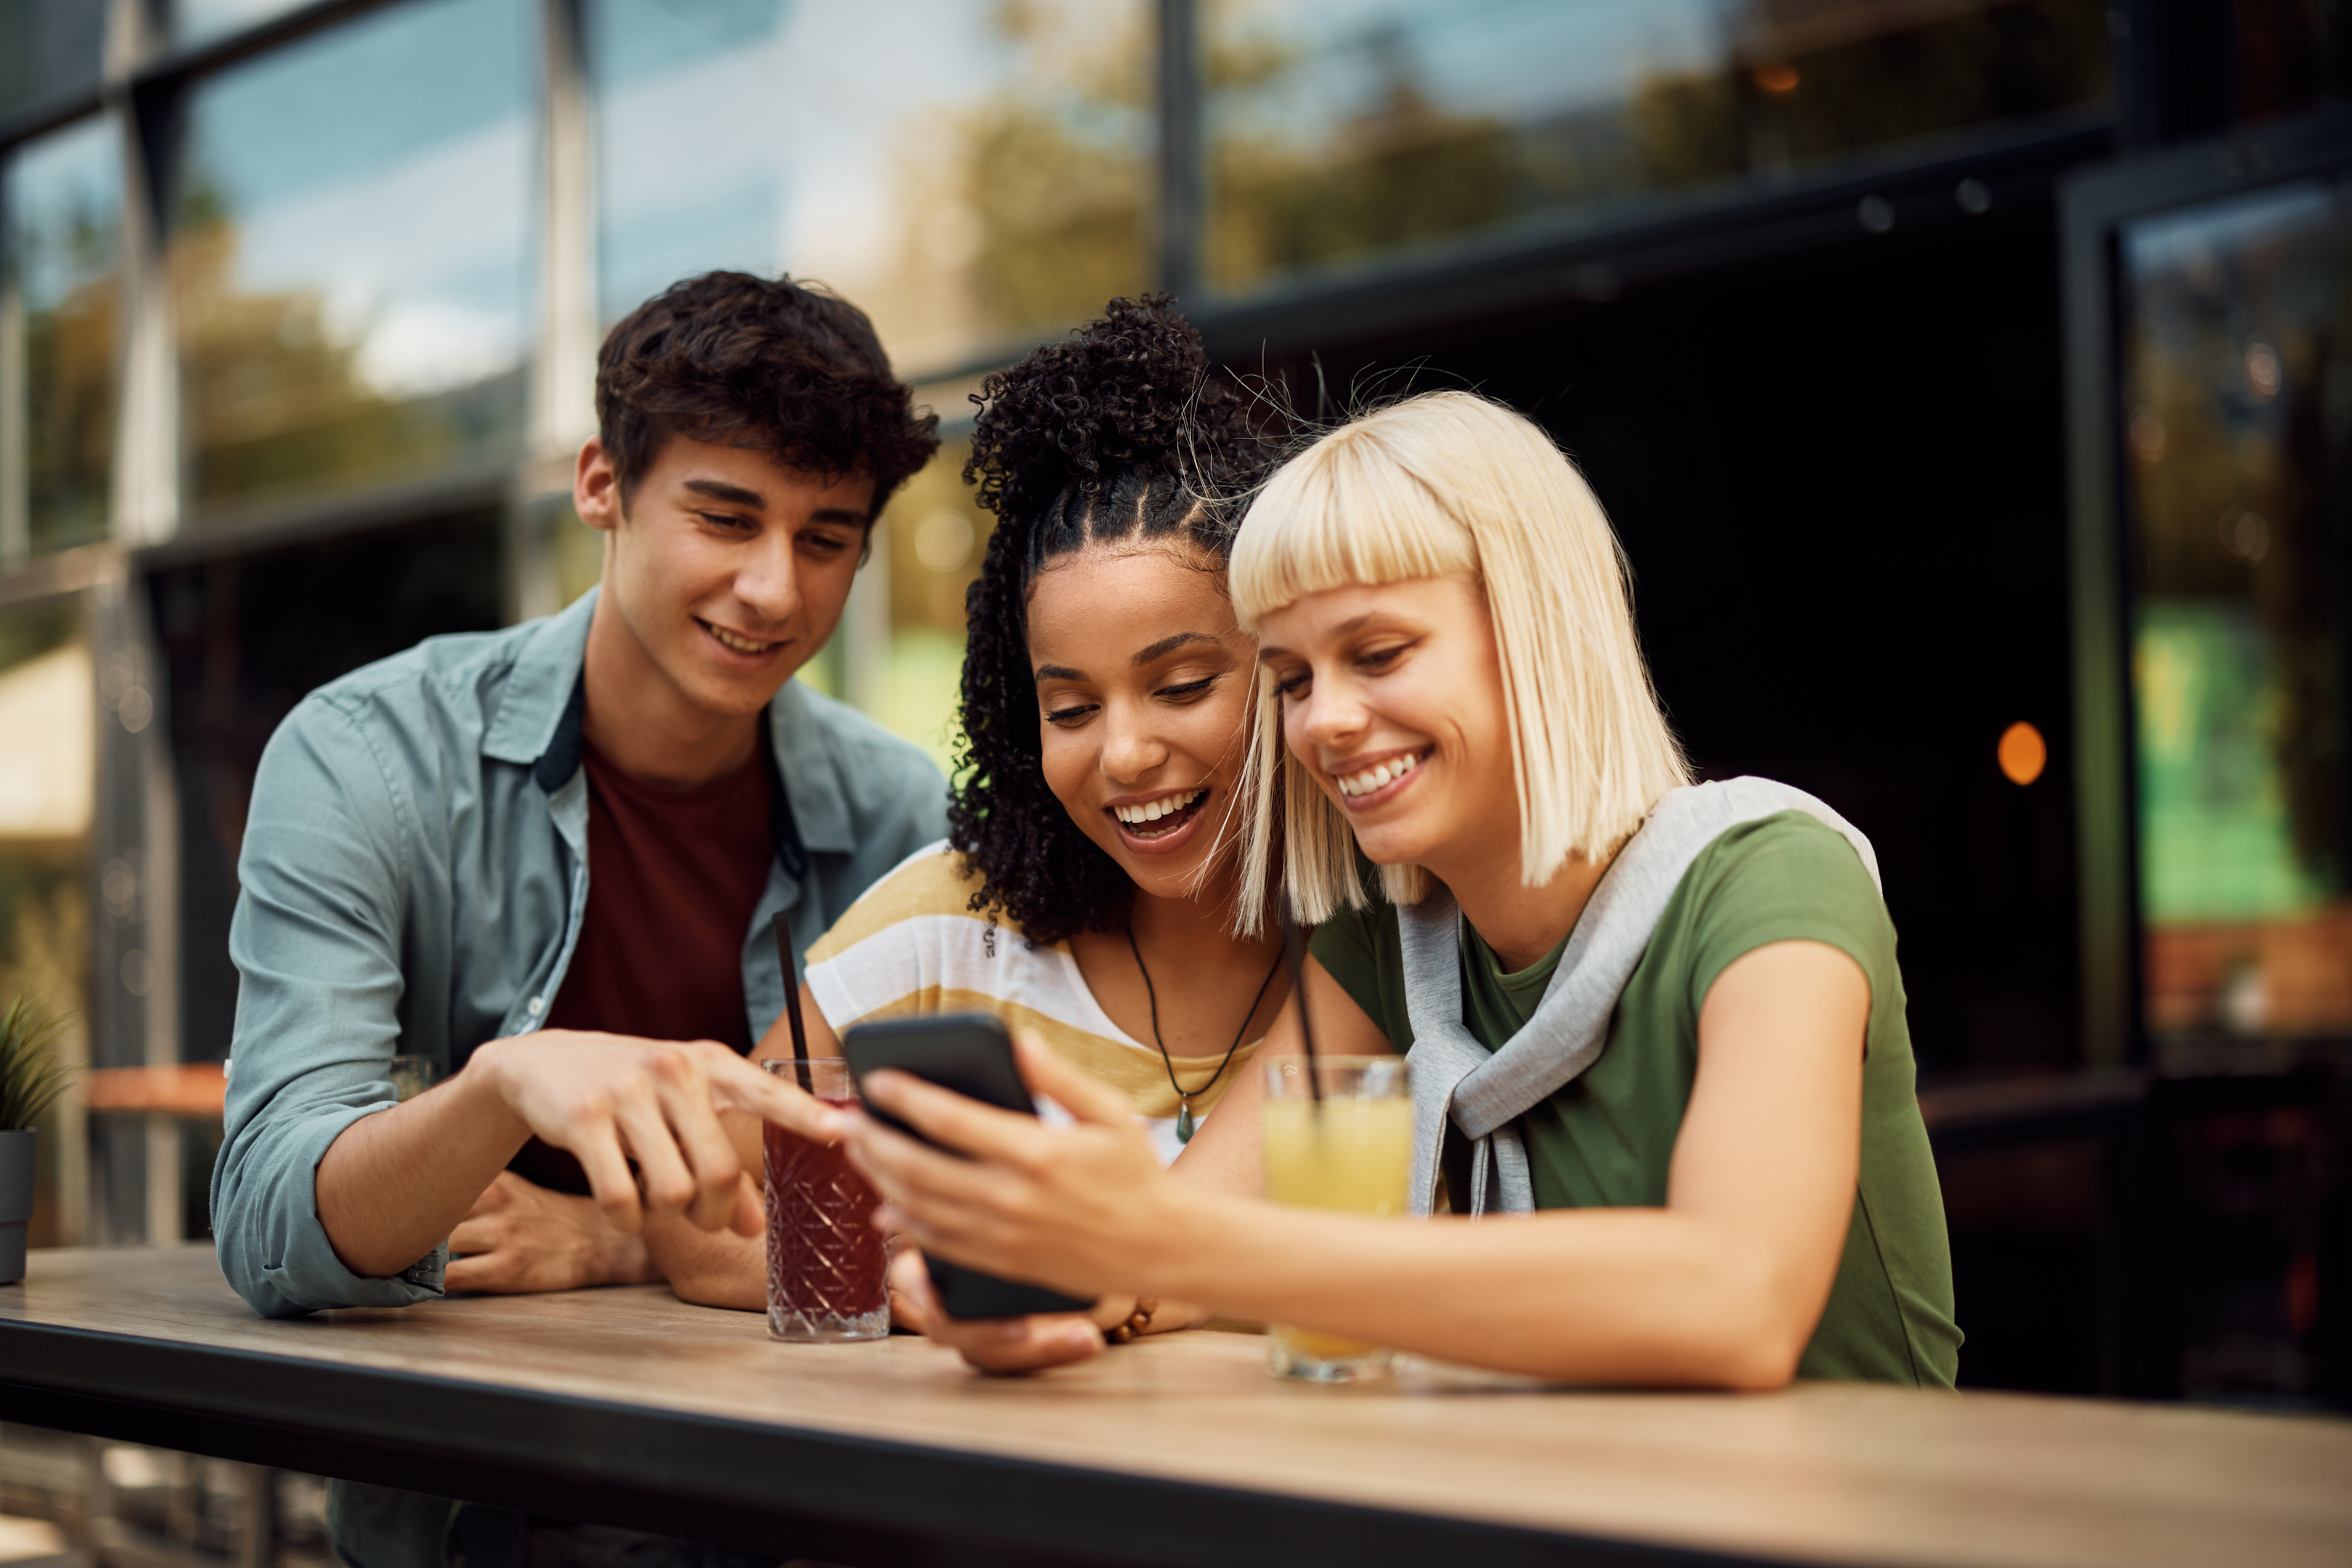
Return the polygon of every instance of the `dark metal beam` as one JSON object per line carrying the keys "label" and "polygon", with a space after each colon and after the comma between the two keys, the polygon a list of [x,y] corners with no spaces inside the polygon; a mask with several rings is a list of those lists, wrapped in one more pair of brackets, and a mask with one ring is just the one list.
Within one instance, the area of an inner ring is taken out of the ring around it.
{"label": "dark metal beam", "polygon": [[[257,24],[184,49],[168,45],[131,72],[127,83],[134,96],[154,87],[231,65],[397,0],[313,0]],[[81,88],[45,97],[0,120],[0,151],[96,110],[121,90],[120,79],[114,84],[94,82]]]}
{"label": "dark metal beam", "polygon": [[2235,114],[2238,8],[2233,0],[2117,0],[2107,15],[2114,37],[2113,75],[2118,140],[2127,152],[2151,151],[2218,132],[2229,124]]}
{"label": "dark metal beam", "polygon": [[[1912,244],[1948,230],[2047,206],[2063,173],[2111,150],[2111,135],[2103,121],[2069,117],[2029,131],[1990,134],[1929,161],[1861,160],[1785,183],[1744,182],[1708,193],[1663,193],[1528,223],[1494,237],[1456,242],[1362,265],[1308,273],[1254,295],[1192,311],[1215,357],[1235,365],[1379,338],[1398,337],[1579,302],[1602,306],[1634,289],[1670,281],[1742,271],[1761,263],[1861,247]],[[1977,206],[1960,201],[1962,182],[1973,182]]]}
{"label": "dark metal beam", "polygon": [[1156,273],[1158,287],[1190,301],[1201,287],[1206,200],[1202,107],[1203,87],[1197,0],[1158,0],[1157,94],[1157,144]]}

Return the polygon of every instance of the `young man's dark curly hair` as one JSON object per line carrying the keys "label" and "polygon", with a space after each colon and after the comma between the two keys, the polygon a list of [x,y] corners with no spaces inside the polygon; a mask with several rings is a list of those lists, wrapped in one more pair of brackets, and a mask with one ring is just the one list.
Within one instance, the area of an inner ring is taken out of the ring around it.
{"label": "young man's dark curly hair", "polygon": [[1234,387],[1211,376],[1198,332],[1163,295],[1110,301],[1104,317],[988,378],[975,401],[982,405],[963,478],[997,518],[979,577],[967,593],[969,638],[961,681],[962,745],[950,820],[950,841],[982,879],[970,907],[1016,921],[1029,942],[1046,946],[1082,930],[1114,931],[1123,923],[1135,890],[1127,874],[1074,823],[1044,778],[1037,700],[1026,637],[1026,605],[1037,574],[1055,558],[1096,543],[1164,543],[1221,575],[1231,551],[1239,509],[1232,498],[1260,479],[1274,451],[1251,424],[1248,403]]}
{"label": "young man's dark curly hair", "polygon": [[595,396],[601,437],[626,502],[670,436],[760,451],[783,465],[832,478],[862,473],[874,479],[874,511],[933,455],[939,444],[936,415],[915,413],[909,387],[897,380],[869,320],[857,308],[814,285],[716,270],[677,283],[638,307],[612,330],[601,349]]}

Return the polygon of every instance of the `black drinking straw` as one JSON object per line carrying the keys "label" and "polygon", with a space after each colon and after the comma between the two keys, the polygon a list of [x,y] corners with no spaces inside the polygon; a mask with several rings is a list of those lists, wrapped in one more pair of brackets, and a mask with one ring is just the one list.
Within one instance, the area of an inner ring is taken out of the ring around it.
{"label": "black drinking straw", "polygon": [[772,927],[787,994],[786,1013],[793,1051],[797,1081],[803,1092],[814,1093],[814,1087],[799,990],[797,967],[786,921],[786,911],[779,910],[773,918]]}
{"label": "black drinking straw", "polygon": [[1293,995],[1297,1001],[1311,1098],[1318,1106],[1322,1099],[1317,1058],[1303,971],[1307,938],[1286,907],[1282,919],[1284,954]]}

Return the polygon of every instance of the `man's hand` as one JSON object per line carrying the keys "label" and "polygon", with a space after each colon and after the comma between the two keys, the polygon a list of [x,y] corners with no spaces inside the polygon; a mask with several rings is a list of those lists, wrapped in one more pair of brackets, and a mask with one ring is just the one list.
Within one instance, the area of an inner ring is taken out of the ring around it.
{"label": "man's hand", "polygon": [[452,1292],[531,1293],[611,1284],[659,1283],[662,1279],[641,1236],[624,1234],[610,1224],[591,1198],[546,1190],[507,1170],[486,1189],[449,1238],[452,1257],[446,1274],[446,1288]]}
{"label": "man's hand", "polygon": [[719,1116],[728,1110],[744,1111],[823,1143],[837,1142],[846,1128],[843,1116],[780,1077],[767,1073],[715,1041],[672,1043],[585,1032],[547,1030],[489,1044],[478,1050],[467,1069],[484,1068],[505,1106],[532,1134],[575,1155],[587,1175],[598,1207],[618,1231],[640,1231],[646,1213],[679,1214],[705,1231],[727,1226],[744,1236],[758,1235],[764,1216],[740,1180],[741,1165]]}
{"label": "man's hand", "polygon": [[844,1115],[714,1042],[666,1042],[597,1033],[548,1030],[481,1045],[460,1072],[415,1099],[354,1121],[331,1144],[317,1168],[314,1187],[318,1215],[338,1257],[352,1272],[370,1279],[397,1276],[454,1232],[519,1149],[533,1135],[575,1155],[586,1174],[604,1221],[615,1231],[635,1235],[649,1215],[677,1215],[702,1230],[731,1229],[747,1237],[760,1233],[763,1215],[754,1184],[740,1181],[743,1163],[719,1121],[726,1112],[744,1112],[823,1143],[837,1142],[845,1130]]}

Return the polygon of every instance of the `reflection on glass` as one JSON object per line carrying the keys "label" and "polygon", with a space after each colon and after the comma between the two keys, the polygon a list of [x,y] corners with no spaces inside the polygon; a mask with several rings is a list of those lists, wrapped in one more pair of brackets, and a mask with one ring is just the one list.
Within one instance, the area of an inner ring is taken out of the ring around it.
{"label": "reflection on glass", "polygon": [[100,79],[108,6],[95,0],[9,0],[0,6],[0,114],[91,85]]}
{"label": "reflection on glass", "polygon": [[178,310],[189,495],[196,509],[416,476],[511,452],[520,438],[532,295],[536,151],[532,10],[527,0],[425,0],[381,10],[198,83],[187,111],[171,254]]}
{"label": "reflection on glass", "polygon": [[[55,1048],[68,1061],[87,1061],[87,960],[90,941],[89,839],[95,790],[95,700],[91,661],[74,603],[51,601],[0,613],[0,1006],[23,994],[65,1023]],[[58,1135],[69,1107],[52,1110],[36,1150],[40,1160],[30,1241],[38,1247],[79,1238],[61,1234],[59,1154],[79,1142]],[[139,896],[134,878],[125,872],[125,902]],[[100,879],[110,902],[115,898],[113,871]]]}
{"label": "reflection on glass", "polygon": [[944,770],[950,768],[961,731],[956,715],[966,634],[965,595],[977,577],[993,520],[960,479],[961,468],[969,456],[968,442],[950,442],[892,501],[876,526],[885,533],[872,564],[887,567],[889,637],[886,674],[867,702],[873,716],[888,729],[927,749]]}
{"label": "reflection on glass", "polygon": [[2340,187],[2311,182],[2133,225],[2124,245],[2129,312],[2124,428],[2138,588],[2134,622],[2140,868],[2148,1025],[2158,1038],[2220,1035],[2303,1037],[2352,1033],[2352,897],[2347,897],[2346,739],[2347,567],[2330,539],[2352,419],[2352,205]]}
{"label": "reflection on glass", "polygon": [[270,20],[302,5],[306,0],[173,0],[172,10],[173,31],[177,41],[186,46],[202,43]]}
{"label": "reflection on glass", "polygon": [[10,308],[18,313],[16,335],[0,331],[0,345],[14,335],[20,345],[24,406],[5,416],[18,419],[26,461],[9,510],[20,505],[29,547],[39,551],[92,540],[105,533],[108,521],[119,310],[121,157],[114,120],[98,116],[19,147],[9,157],[4,178]]}
{"label": "reflection on glass", "polygon": [[1209,276],[1219,288],[1239,289],[1294,269],[1486,229],[1602,197],[1778,173],[1862,148],[2094,103],[2104,97],[2108,39],[2102,0],[1963,0],[1928,5],[1864,5],[1846,0],[1209,0],[1205,40],[1211,162]]}
{"label": "reflection on glass", "polygon": [[885,6],[824,0],[588,0],[586,37],[596,102],[600,305],[607,323],[677,279],[717,267],[820,279],[870,312],[901,372],[919,376],[967,363],[1010,338],[1087,319],[1110,297],[1142,288],[1149,179],[1150,10],[1139,0],[1041,0],[993,7],[959,0],[910,0]]}

